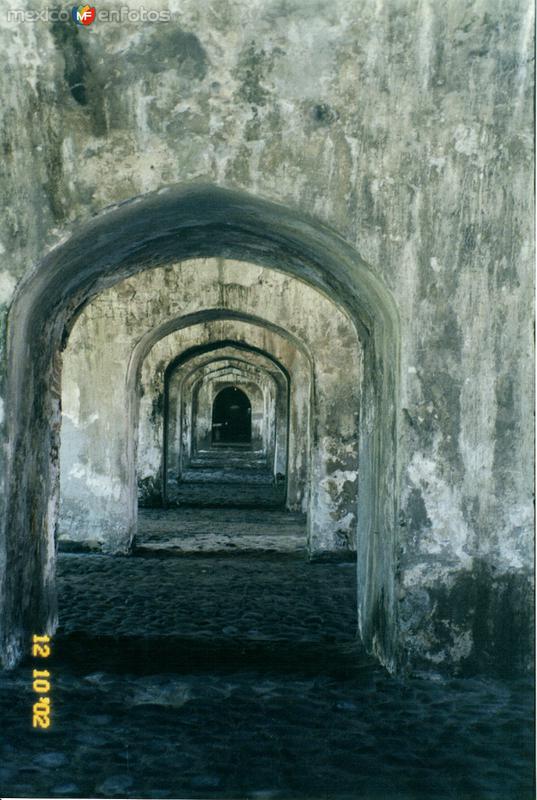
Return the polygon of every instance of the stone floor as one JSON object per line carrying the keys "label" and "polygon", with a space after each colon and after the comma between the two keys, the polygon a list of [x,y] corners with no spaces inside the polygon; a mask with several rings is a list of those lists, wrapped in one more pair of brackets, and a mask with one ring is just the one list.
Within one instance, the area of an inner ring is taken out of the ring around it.
{"label": "stone floor", "polygon": [[270,473],[259,470],[237,470],[227,469],[224,476],[223,470],[207,468],[185,471],[182,480],[176,483],[170,483],[168,487],[168,501],[171,506],[219,508],[223,507],[261,509],[282,508],[285,501],[285,482],[275,483]]}
{"label": "stone floor", "polygon": [[[52,675],[53,725],[47,732],[30,729],[32,662],[0,677],[2,736],[0,743],[0,796],[19,797],[269,798],[316,800],[530,800],[533,796],[533,695],[530,681],[417,674],[400,681],[389,676],[359,649],[355,640],[355,569],[350,562],[309,563],[302,552],[262,552],[210,552],[186,557],[153,552],[124,557],[63,553],[59,558],[61,628],[53,642],[53,657],[46,663]],[[224,531],[248,522],[214,511],[214,525]],[[156,517],[153,538],[166,521]]]}
{"label": "stone floor", "polygon": [[278,509],[221,508],[217,511],[211,508],[183,507],[179,509],[139,509],[138,530],[135,542],[136,553],[174,553],[225,552],[232,553],[259,552],[302,553],[305,557],[306,541],[306,515],[294,514]]}

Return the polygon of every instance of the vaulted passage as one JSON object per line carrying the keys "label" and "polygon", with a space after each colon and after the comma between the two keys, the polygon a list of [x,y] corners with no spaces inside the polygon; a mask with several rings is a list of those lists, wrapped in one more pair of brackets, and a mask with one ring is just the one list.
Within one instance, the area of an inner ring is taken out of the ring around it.
{"label": "vaulted passage", "polygon": [[[231,502],[217,500],[209,505],[264,510],[280,508],[302,528],[295,551],[305,558],[348,557],[358,549],[358,620],[364,641],[386,664],[393,665],[396,651],[393,602],[393,462],[390,394],[397,386],[389,360],[379,369],[379,354],[396,353],[391,304],[355,253],[316,225],[310,238],[307,221],[301,220],[293,231],[293,212],[252,200],[245,216],[245,198],[214,189],[197,189],[155,197],[109,212],[51,255],[43,274],[52,284],[28,283],[15,304],[11,335],[13,408],[20,411],[9,419],[19,456],[13,461],[10,524],[14,581],[5,587],[5,657],[16,660],[24,630],[56,627],[53,536],[59,499],[58,533],[60,548],[124,555],[139,547],[163,546],[170,518],[178,541],[186,531],[183,511],[206,505],[207,494],[227,484]],[[54,373],[32,414],[23,412],[29,385],[39,385],[50,370]],[[262,485],[277,503],[243,502],[252,483]],[[289,540],[259,536],[253,549],[289,550]],[[39,530],[41,546],[35,549],[24,533]],[[116,245],[99,251],[108,229]],[[202,540],[195,534],[191,546],[202,550]],[[168,232],[156,240],[151,232],[159,228]],[[213,424],[224,428],[218,442]],[[61,393],[61,449],[58,437]],[[26,569],[17,581],[17,563]],[[138,526],[138,503],[145,509]],[[32,523],[25,519],[32,507]]]}
{"label": "vaulted passage", "polygon": [[[114,708],[110,676],[126,676],[139,669],[160,684],[163,669],[170,677],[167,698],[134,678],[134,720],[160,753],[170,739],[185,754],[191,737],[178,732],[179,686],[189,674],[196,683],[237,681],[236,708],[268,680],[280,691],[296,677],[292,703],[303,704],[304,680],[354,679],[372,666],[368,652],[393,669],[399,656],[394,599],[395,444],[394,402],[397,341],[389,296],[383,297],[364,263],[333,234],[283,208],[212,188],[195,188],[142,199],[105,213],[52,253],[13,304],[10,330],[9,435],[14,447],[8,488],[7,553],[9,581],[2,583],[3,662],[15,665],[35,630],[54,634],[65,714],[77,708],[79,655],[105,692],[89,704]],[[315,723],[315,749],[323,749],[332,718],[333,694],[324,688]],[[244,782],[244,768],[227,770],[208,744],[205,731],[201,753],[226,774],[226,792],[235,796]],[[224,441],[213,441],[213,422],[228,423]],[[277,734],[270,717],[267,730],[252,732],[273,742]],[[205,717],[202,725],[218,732],[221,714]],[[245,719],[234,712],[226,731],[239,730]],[[84,788],[96,773],[80,766]],[[222,391],[225,401],[213,420],[214,404]],[[247,792],[256,790],[258,778],[252,775]],[[126,731],[111,711],[114,729]],[[301,783],[308,784],[307,770],[300,769]],[[239,392],[248,402],[228,399]]]}

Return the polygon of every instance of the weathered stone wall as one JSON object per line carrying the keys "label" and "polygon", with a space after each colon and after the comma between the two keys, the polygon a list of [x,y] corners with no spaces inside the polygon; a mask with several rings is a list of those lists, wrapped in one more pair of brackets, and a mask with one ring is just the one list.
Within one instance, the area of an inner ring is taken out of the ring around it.
{"label": "weathered stone wall", "polygon": [[[2,185],[0,305],[7,315],[17,284],[55,247],[83,228],[89,218],[107,206],[171,184],[201,181],[275,200],[334,229],[356,249],[398,311],[396,422],[382,436],[396,439],[397,530],[374,530],[377,541],[365,562],[369,576],[379,575],[380,558],[391,572],[397,611],[379,600],[376,648],[382,657],[385,626],[398,633],[398,652],[435,663],[522,663],[529,652],[532,544],[532,364],[533,231],[532,212],[533,4],[527,0],[388,0],[359,4],[350,0],[315,1],[237,0],[215,4],[189,0],[158,4],[174,12],[171,24],[97,23],[87,30],[64,23],[7,23],[6,12],[18,4],[5,0],[0,14],[2,123]],[[30,532],[9,543],[14,517],[22,520],[26,511],[15,503],[0,539],[1,595],[7,598],[43,571],[30,565]],[[27,611],[10,606],[2,641],[5,659],[16,658],[19,639],[10,633],[33,611],[30,599]],[[13,440],[5,441],[0,504],[10,497]],[[0,421],[3,417],[8,361],[1,341]],[[51,554],[43,552],[38,559],[51,578]],[[41,439],[36,451],[35,475],[43,471]],[[41,393],[26,369],[26,393]],[[389,503],[376,499],[383,519],[388,519]],[[113,249],[115,236],[109,229],[107,243]],[[59,298],[66,283],[54,284]],[[43,413],[36,399],[35,420]],[[375,463],[377,446],[367,453]],[[19,482],[24,497],[30,486]]]}

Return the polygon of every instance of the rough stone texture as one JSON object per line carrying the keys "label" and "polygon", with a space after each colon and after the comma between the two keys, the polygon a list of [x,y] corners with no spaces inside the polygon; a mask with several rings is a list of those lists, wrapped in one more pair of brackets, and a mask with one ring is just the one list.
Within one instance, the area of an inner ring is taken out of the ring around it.
{"label": "rough stone texture", "polygon": [[[531,652],[532,417],[532,192],[533,4],[525,0],[448,0],[381,0],[375,3],[242,0],[214,5],[185,0],[169,3],[175,19],[167,24],[96,23],[89,31],[59,25],[7,23],[5,12],[17,3],[6,1],[0,19],[4,68],[0,77],[3,200],[6,208],[0,219],[0,300],[3,316],[11,309],[8,347],[1,341],[0,417],[3,421],[0,561],[4,662],[15,662],[24,636],[38,624],[52,629],[55,621],[53,536],[58,477],[49,455],[57,453],[59,350],[65,323],[92,294],[138,269],[185,258],[231,254],[294,272],[356,311],[355,321],[371,334],[364,357],[360,492],[367,504],[363,531],[358,530],[359,623],[367,645],[392,666],[409,655],[453,664],[472,655],[489,666],[508,653],[510,623],[515,618],[525,654]],[[237,190],[235,195],[194,194],[184,204],[180,189],[108,210],[134,196],[191,182]],[[12,306],[16,285],[25,278],[25,289]]]}

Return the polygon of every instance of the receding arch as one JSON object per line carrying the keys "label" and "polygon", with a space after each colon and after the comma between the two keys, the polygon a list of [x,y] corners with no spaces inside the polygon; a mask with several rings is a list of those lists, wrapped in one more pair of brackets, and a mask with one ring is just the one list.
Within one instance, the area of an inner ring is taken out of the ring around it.
{"label": "receding arch", "polygon": [[[227,308],[208,308],[168,320],[149,331],[138,341],[132,353],[128,369],[127,381],[130,387],[134,387],[142,364],[147,355],[155,343],[176,331],[202,323],[226,320],[234,320],[245,322],[265,328],[288,340],[307,357],[309,364],[313,361],[312,355],[307,346],[302,340],[284,328],[258,316]],[[182,356],[178,356],[179,362]]]}
{"label": "receding arch", "polygon": [[[303,409],[304,399],[310,395],[313,377],[311,364],[308,360],[309,370],[302,374],[298,373],[291,393],[291,375],[285,364],[266,348],[253,345],[251,339],[252,329],[247,322],[241,322],[251,335],[246,341],[226,336],[216,341],[212,340],[184,349],[168,363],[164,372],[163,397],[164,423],[163,427],[162,500],[164,507],[167,502],[168,467],[171,463],[180,464],[182,455],[174,445],[178,437],[176,428],[178,421],[177,395],[181,394],[183,384],[191,376],[190,365],[197,364],[206,357],[211,360],[227,350],[236,355],[225,357],[241,360],[241,355],[246,356],[255,358],[257,363],[265,363],[267,369],[272,363],[276,380],[280,387],[279,395],[285,406],[279,409],[280,423],[277,438],[277,453],[274,464],[276,471],[286,475],[285,503],[290,510],[303,510],[307,502],[307,470],[309,439],[309,408]],[[181,378],[179,388],[172,392],[172,384],[176,382],[178,372],[184,369],[189,370]],[[212,328],[203,323],[203,334],[211,336]],[[307,359],[298,351],[293,351],[295,360]],[[172,467],[172,480],[178,478]],[[281,336],[280,346],[287,341]],[[185,450],[185,441],[180,449]],[[265,329],[257,328],[258,333]],[[280,335],[273,333],[273,338]]]}
{"label": "receding arch", "polygon": [[[249,435],[244,439],[243,444],[248,444],[254,449],[263,449],[268,457],[270,447],[266,436],[259,430],[253,432],[254,414],[258,427],[263,421],[268,392],[273,403],[276,401],[277,384],[273,374],[269,373],[258,364],[252,364],[242,359],[219,359],[200,363],[197,369],[188,372],[180,385],[181,394],[186,387],[191,400],[191,413],[199,405],[200,395],[210,387],[212,398],[206,396],[206,424],[211,426],[205,433],[204,442],[198,435],[195,445],[195,450],[205,449],[229,438],[215,435],[214,425],[225,421],[230,411],[219,405],[216,410],[214,406],[224,385],[233,386],[240,392],[235,399],[239,402],[239,409],[234,410],[243,412],[249,416],[243,420],[249,429]],[[194,425],[190,434],[194,437]],[[188,399],[183,396],[181,401]]]}
{"label": "receding arch", "polygon": [[60,353],[77,313],[95,294],[136,272],[194,257],[232,257],[289,273],[320,290],[348,313],[359,333],[364,349],[364,410],[361,416],[359,492],[363,502],[358,528],[358,624],[366,646],[391,667],[397,658],[397,627],[395,597],[395,560],[398,474],[397,451],[398,426],[399,336],[398,312],[390,293],[355,250],[335,231],[296,210],[243,193],[210,186],[192,185],[165,189],[104,210],[92,220],[73,226],[74,233],[45,257],[19,285],[8,316],[6,427],[10,444],[6,475],[6,511],[1,530],[2,610],[1,652],[4,663],[11,666],[21,657],[26,636],[35,629],[52,631],[57,623],[55,584],[54,525],[57,517],[60,404]]}
{"label": "receding arch", "polygon": [[[127,380],[129,404],[126,417],[126,424],[129,431],[137,430],[139,422],[139,397],[136,389],[144,361],[155,344],[173,333],[196,325],[229,320],[247,323],[271,331],[283,339],[289,341],[306,359],[310,371],[311,393],[315,395],[315,382],[312,355],[304,342],[289,331],[263,318],[240,311],[224,308],[208,308],[168,320],[147,332],[137,343],[132,352],[127,371]],[[136,436],[127,436],[129,475],[131,486],[130,495],[132,499],[130,513],[134,530],[137,512],[136,489]],[[187,352],[173,360],[166,370],[166,374],[188,358]],[[166,408],[169,401],[166,382],[164,404]],[[275,364],[280,366],[280,361],[271,357]],[[190,348],[188,352],[197,351],[199,348]],[[167,452],[167,443],[165,442],[163,451]]]}
{"label": "receding arch", "polygon": [[257,353],[272,361],[277,368],[289,379],[289,372],[281,362],[265,349],[234,339],[223,339],[215,342],[211,342],[189,348],[185,350],[169,363],[166,369],[166,375],[171,374],[177,367],[198,355],[211,352],[232,347],[234,349]]}
{"label": "receding arch", "polygon": [[[191,455],[195,432],[192,418],[194,397],[197,392],[197,385],[201,375],[204,379],[222,376],[231,367],[262,382],[266,386],[263,394],[265,406],[267,401],[274,405],[274,426],[268,426],[264,418],[256,420],[262,429],[262,443],[267,462],[275,476],[279,472],[288,475],[288,457],[290,385],[287,373],[275,358],[264,355],[260,348],[248,348],[243,342],[241,348],[229,344],[224,348],[219,341],[211,348],[193,348],[188,359],[176,358],[166,370],[164,390],[164,429],[162,481],[164,505],[166,501],[168,481],[180,478],[182,466]],[[168,476],[168,465],[171,469]]]}

